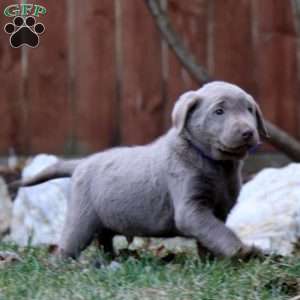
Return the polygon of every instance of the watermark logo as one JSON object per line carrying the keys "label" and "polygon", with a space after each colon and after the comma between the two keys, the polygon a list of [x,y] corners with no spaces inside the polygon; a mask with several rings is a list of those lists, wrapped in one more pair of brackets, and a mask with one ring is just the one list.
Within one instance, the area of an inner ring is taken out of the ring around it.
{"label": "watermark logo", "polygon": [[41,22],[37,22],[36,19],[46,14],[47,12],[46,8],[40,5],[34,4],[16,4],[7,6],[4,10],[4,16],[13,18],[12,22],[7,23],[4,27],[5,32],[10,35],[10,39],[9,39],[11,47],[16,48],[23,46],[27,46],[33,48],[38,47],[40,39],[40,35],[45,32],[45,26]]}

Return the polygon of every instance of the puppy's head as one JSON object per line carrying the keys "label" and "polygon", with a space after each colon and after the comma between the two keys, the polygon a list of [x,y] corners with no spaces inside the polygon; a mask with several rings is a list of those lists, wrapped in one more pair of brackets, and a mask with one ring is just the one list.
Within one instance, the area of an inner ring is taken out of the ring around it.
{"label": "puppy's head", "polygon": [[205,85],[197,91],[191,91],[184,94],[177,100],[172,113],[172,120],[178,134],[190,140],[194,145],[199,147],[205,154],[216,160],[228,160],[243,159],[249,150],[259,144],[260,138],[268,136],[261,111],[259,107],[252,97],[243,90],[237,86],[229,83],[216,81]]}

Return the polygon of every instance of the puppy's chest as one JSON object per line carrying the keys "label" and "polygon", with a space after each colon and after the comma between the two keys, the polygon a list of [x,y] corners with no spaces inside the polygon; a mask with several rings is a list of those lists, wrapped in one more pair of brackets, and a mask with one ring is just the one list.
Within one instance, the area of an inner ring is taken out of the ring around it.
{"label": "puppy's chest", "polygon": [[209,178],[203,179],[211,184],[207,185],[208,193],[211,197],[210,204],[216,215],[221,219],[225,220],[228,214],[236,202],[240,189],[240,184],[239,175],[236,173],[229,173],[220,171],[214,174],[213,179]]}
{"label": "puppy's chest", "polygon": [[218,180],[213,188],[214,200],[215,204],[217,205],[224,202],[230,202],[235,201],[238,196],[240,188],[240,186],[237,178],[225,178],[223,177]]}

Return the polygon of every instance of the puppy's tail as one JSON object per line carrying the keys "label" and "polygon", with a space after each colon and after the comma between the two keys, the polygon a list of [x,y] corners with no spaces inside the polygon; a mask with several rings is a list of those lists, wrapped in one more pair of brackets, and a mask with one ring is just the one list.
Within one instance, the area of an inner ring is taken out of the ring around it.
{"label": "puppy's tail", "polygon": [[20,187],[26,187],[36,185],[52,179],[68,177],[71,177],[76,167],[77,167],[81,160],[79,159],[77,160],[70,160],[68,161],[60,160],[47,168],[36,175],[30,178],[23,179],[12,182],[9,186],[13,189],[16,189]]}

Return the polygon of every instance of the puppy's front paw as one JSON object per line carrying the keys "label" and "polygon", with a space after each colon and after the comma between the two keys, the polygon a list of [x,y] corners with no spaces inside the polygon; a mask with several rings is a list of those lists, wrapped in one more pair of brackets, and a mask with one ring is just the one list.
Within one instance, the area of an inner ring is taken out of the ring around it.
{"label": "puppy's front paw", "polygon": [[259,248],[253,245],[251,246],[243,245],[240,249],[236,254],[236,258],[246,261],[252,258],[260,258],[262,259],[266,257],[265,253]]}

